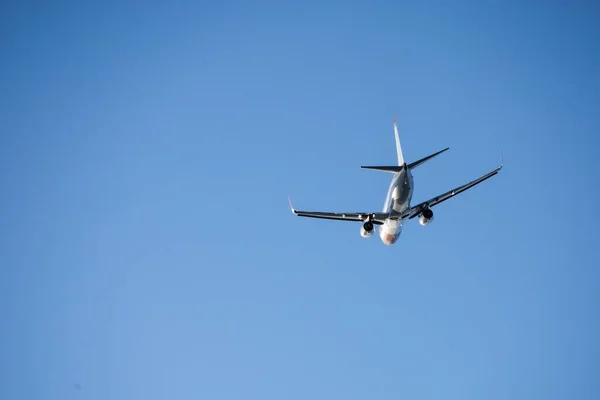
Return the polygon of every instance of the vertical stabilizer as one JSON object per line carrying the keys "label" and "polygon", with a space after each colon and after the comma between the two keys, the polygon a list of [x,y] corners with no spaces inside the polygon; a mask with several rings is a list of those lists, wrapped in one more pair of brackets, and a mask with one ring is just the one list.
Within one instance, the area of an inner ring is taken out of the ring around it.
{"label": "vertical stabilizer", "polygon": [[398,130],[395,118],[393,120],[394,132],[395,136],[396,146],[398,161],[398,165],[401,166],[405,164],[403,156],[399,137]]}

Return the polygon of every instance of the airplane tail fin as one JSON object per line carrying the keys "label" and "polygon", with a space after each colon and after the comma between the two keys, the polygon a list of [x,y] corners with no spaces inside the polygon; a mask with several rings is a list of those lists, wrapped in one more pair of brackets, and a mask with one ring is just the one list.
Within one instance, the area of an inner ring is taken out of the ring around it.
{"label": "airplane tail fin", "polygon": [[398,166],[361,166],[361,168],[366,169],[395,173],[399,172],[406,167],[406,166],[402,152],[397,126],[395,118],[393,120],[393,125],[395,137],[396,146],[398,162]]}
{"label": "airplane tail fin", "polygon": [[413,169],[440,154],[448,150],[449,148],[449,147],[437,152],[418,160],[407,165],[408,169]]}
{"label": "airplane tail fin", "polygon": [[395,118],[394,117],[393,122],[393,123],[395,138],[397,154],[398,162],[398,166],[403,166],[405,163],[403,155],[399,137],[398,130]]}

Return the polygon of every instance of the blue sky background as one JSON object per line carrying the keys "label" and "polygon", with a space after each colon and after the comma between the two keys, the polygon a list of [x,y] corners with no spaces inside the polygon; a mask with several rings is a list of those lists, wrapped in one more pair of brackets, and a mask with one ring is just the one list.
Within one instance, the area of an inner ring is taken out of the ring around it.
{"label": "blue sky background", "polygon": [[[0,398],[5,399],[524,399],[596,399],[600,390],[598,231],[598,157],[600,121],[600,9],[593,2],[567,1],[393,2],[282,2],[260,1],[163,5],[66,2],[51,4],[3,3],[0,9]],[[415,170],[415,203],[429,198],[496,168],[503,149],[505,166],[498,176],[436,208],[436,220],[425,228],[410,220],[396,246],[386,247],[377,238],[361,239],[358,224],[294,218],[288,209],[287,196],[292,195],[297,208],[331,211],[380,211],[390,175],[358,169],[361,164],[387,164],[395,162],[392,116],[397,116],[405,158],[412,161],[450,145],[450,151]]]}

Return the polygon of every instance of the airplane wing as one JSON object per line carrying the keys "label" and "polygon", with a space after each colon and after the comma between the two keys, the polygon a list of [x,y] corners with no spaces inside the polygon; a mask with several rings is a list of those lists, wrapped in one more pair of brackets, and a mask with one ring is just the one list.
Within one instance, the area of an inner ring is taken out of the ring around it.
{"label": "airplane wing", "polygon": [[382,225],[389,214],[379,212],[377,213],[336,213],[330,212],[308,211],[304,211],[296,210],[293,206],[290,199],[289,201],[291,210],[295,215],[305,217],[325,219],[351,221],[365,221],[369,219],[376,225]]}
{"label": "airplane wing", "polygon": [[502,165],[496,169],[479,178],[445,193],[437,196],[431,199],[421,203],[407,210],[402,217],[411,219],[417,216],[424,210],[428,208],[432,207],[449,199],[460,193],[465,191],[497,174],[502,168]]}

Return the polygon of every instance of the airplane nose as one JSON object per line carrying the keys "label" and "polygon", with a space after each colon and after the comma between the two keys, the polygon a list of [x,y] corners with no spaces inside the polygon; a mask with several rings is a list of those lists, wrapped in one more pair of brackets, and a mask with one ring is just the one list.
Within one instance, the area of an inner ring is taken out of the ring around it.
{"label": "airplane nose", "polygon": [[382,242],[386,245],[390,246],[391,245],[395,242],[396,238],[395,235],[389,234],[382,234],[381,237]]}

